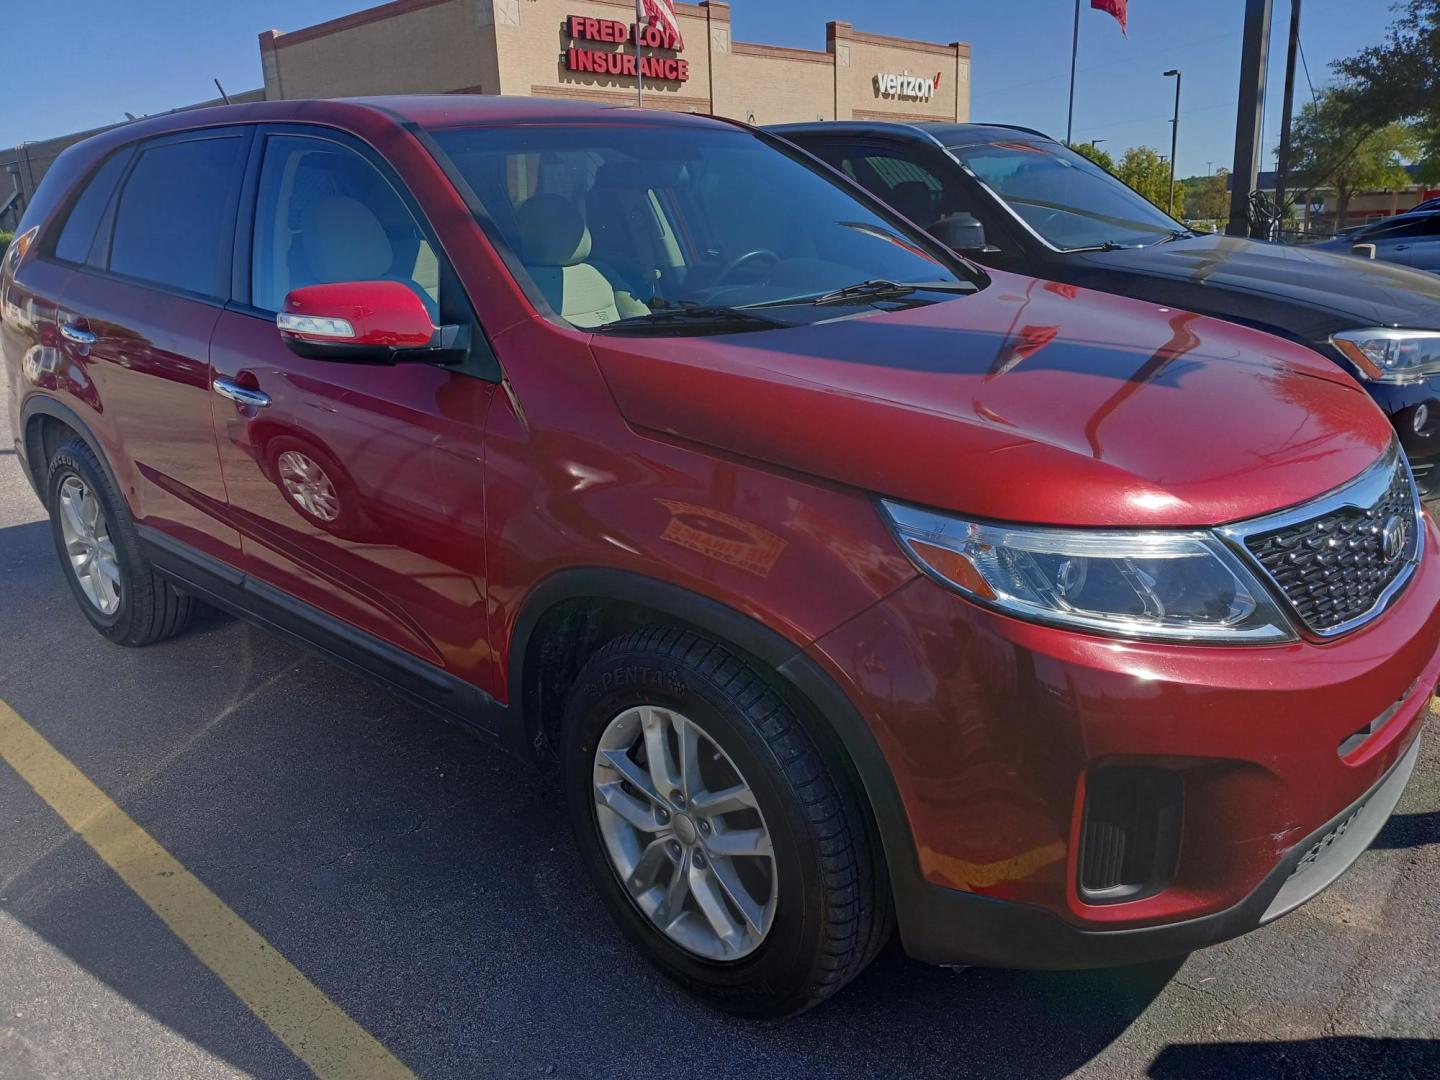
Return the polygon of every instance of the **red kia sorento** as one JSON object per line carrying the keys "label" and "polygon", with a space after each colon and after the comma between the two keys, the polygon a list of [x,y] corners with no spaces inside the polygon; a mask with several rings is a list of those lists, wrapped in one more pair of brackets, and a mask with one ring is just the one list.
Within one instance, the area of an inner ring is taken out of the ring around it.
{"label": "red kia sorento", "polygon": [[725,120],[526,99],[440,97],[263,103],[145,119],[72,147],[47,174],[2,265],[3,345],[18,457],[49,511],[62,568],[87,620],[117,645],[144,645],[179,633],[197,602],[240,614],[364,673],[554,771],[594,884],[625,933],[664,972],[715,1006],[746,1015],[783,1015],[815,1004],[859,973],[897,927],[909,954],[937,964],[1067,968],[1144,961],[1233,937],[1289,912],[1340,876],[1377,833],[1412,773],[1425,708],[1440,675],[1440,542],[1385,418],[1338,366],[1292,343],[1186,312],[971,266],[793,146]]}

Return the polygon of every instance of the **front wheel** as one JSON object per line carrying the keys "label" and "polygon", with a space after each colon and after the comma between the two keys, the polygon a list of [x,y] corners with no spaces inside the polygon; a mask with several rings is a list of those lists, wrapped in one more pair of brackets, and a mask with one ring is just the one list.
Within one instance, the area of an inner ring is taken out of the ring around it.
{"label": "front wheel", "polygon": [[607,645],[587,663],[572,693],[566,717],[564,769],[572,821],[584,859],[612,914],[650,960],[673,979],[716,1008],[747,1016],[783,1016],[808,1008],[832,994],[862,970],[882,945],[890,929],[890,905],[884,874],[853,784],[825,761],[802,722],[753,665],[722,646],[681,630],[656,627],[630,634]]}

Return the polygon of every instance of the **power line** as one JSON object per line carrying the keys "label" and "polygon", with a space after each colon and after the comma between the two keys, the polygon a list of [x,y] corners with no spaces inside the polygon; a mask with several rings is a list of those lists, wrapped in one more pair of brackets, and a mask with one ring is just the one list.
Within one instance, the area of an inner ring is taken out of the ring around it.
{"label": "power line", "polygon": [[1312,82],[1303,46],[1303,41],[1297,37],[1297,43],[1303,69],[1312,99],[1312,103],[1315,103],[1317,97],[1315,89]]}

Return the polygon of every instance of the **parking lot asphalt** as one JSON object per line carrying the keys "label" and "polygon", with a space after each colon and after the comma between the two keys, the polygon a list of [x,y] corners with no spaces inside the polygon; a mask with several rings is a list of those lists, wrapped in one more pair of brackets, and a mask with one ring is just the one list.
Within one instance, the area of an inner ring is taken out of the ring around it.
{"label": "parking lot asphalt", "polygon": [[[40,507],[19,473],[0,397],[0,699],[248,928],[296,973],[419,1077],[705,1075],[709,1076],[1248,1077],[1440,1077],[1440,727],[1433,715],[1421,763],[1393,819],[1370,852],[1329,892],[1270,928],[1177,962],[1098,972],[1059,974],[930,969],[891,949],[835,1000],[783,1023],[745,1023],[704,1010],[662,980],[626,945],[584,878],[551,780],[353,676],[236,620],[207,614],[182,638],[138,652],[111,646],[88,628],[62,580]],[[0,1078],[308,1076],[292,1032],[311,1021],[285,985],[257,1004],[200,959],[195,940],[147,905],[145,880],[119,873],[15,771],[0,761]]]}

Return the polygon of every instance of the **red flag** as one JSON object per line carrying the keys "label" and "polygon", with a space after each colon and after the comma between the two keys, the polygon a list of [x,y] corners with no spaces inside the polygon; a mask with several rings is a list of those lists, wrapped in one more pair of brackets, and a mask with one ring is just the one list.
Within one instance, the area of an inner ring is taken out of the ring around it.
{"label": "red flag", "polygon": [[1127,35],[1127,0],[1091,0],[1092,9],[1106,12],[1112,15],[1118,22],[1123,34]]}
{"label": "red flag", "polygon": [[680,32],[674,6],[674,0],[636,0],[636,17],[639,24],[653,27],[658,26],[669,35],[673,35],[677,48],[683,48],[683,39]]}

